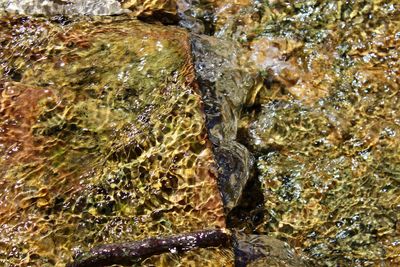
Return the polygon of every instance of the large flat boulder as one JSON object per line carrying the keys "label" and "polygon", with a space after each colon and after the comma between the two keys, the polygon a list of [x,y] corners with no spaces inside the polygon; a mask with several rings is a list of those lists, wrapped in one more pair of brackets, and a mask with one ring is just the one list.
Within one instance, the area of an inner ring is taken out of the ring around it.
{"label": "large flat boulder", "polygon": [[[181,29],[146,24],[124,17],[85,20],[62,25],[43,19],[24,17],[3,17],[0,22],[0,76],[0,183],[2,190],[0,194],[0,263],[7,265],[46,266],[64,266],[75,254],[101,244],[128,241],[206,229],[225,228],[223,207],[216,180],[217,174],[214,159],[206,131],[201,99],[195,79],[187,33]],[[231,250],[211,248],[188,253],[181,257],[171,254],[149,258],[144,264],[202,266],[217,262],[227,267],[232,264]]]}

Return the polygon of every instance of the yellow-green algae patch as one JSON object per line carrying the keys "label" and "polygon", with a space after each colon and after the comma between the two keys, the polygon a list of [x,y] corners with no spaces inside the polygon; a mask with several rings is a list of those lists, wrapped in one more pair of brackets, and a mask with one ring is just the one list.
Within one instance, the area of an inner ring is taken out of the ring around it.
{"label": "yellow-green algae patch", "polygon": [[[194,78],[187,32],[178,29],[146,24],[126,18],[107,18],[78,21],[63,26],[51,21],[26,17],[3,17],[1,21],[0,50],[1,77],[0,84],[0,153],[0,183],[2,190],[0,197],[0,263],[6,265],[31,266],[62,266],[72,259],[72,254],[100,244],[127,241],[204,229],[223,228],[225,225],[220,195],[217,189],[213,156],[207,138],[201,101]],[[145,264],[195,266],[231,265],[231,251],[214,248],[201,250],[178,257],[171,254],[151,258]]]}

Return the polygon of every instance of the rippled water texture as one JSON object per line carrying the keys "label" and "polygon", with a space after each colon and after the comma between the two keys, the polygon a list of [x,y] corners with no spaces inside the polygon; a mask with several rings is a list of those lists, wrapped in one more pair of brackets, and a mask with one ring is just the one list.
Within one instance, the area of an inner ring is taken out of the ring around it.
{"label": "rippled water texture", "polygon": [[[238,231],[235,247],[236,259],[250,262],[250,266],[299,266],[303,264],[296,255],[308,266],[400,266],[400,3],[396,0],[340,1],[223,0],[59,1],[23,1],[1,0],[0,41],[0,114],[0,184],[3,189],[0,199],[0,263],[17,265],[21,263],[49,266],[71,260],[72,254],[99,244],[204,229],[225,228],[225,218],[233,232]],[[210,248],[179,255],[171,254],[150,258],[142,265],[232,266],[234,258],[231,249]],[[43,14],[46,18],[14,16],[13,12],[21,14]],[[87,15],[122,15],[99,18]],[[134,16],[152,23],[137,22]]]}
{"label": "rippled water texture", "polygon": [[261,71],[263,81],[251,94],[241,125],[242,140],[257,157],[257,173],[263,187],[265,218],[255,231],[287,241],[295,248],[305,253],[313,266],[376,266],[380,264],[395,266],[400,265],[400,193],[399,189],[400,175],[400,92],[400,9],[398,1],[297,1],[289,3],[282,1],[271,1],[262,5],[262,16],[252,32],[251,40],[247,40],[251,53],[250,58]]}
{"label": "rippled water texture", "polygon": [[[148,25],[131,19],[98,19],[94,21],[78,21],[64,26],[46,20],[20,17],[1,19],[2,38],[1,123],[1,152],[0,171],[1,175],[0,262],[7,265],[20,264],[43,266],[55,264],[61,266],[72,259],[72,254],[96,245],[191,231],[224,227],[222,204],[217,187],[215,165],[205,130],[205,122],[194,74],[187,33],[181,30]],[[229,252],[208,249],[188,255],[178,261],[184,265],[204,258],[213,261],[230,262]],[[166,255],[147,261],[169,266],[179,259]]]}

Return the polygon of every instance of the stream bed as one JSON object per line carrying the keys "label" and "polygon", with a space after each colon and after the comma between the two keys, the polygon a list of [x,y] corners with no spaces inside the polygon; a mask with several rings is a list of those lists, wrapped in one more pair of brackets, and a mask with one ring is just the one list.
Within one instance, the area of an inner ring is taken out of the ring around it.
{"label": "stream bed", "polygon": [[170,252],[137,260],[136,266],[400,266],[400,3],[395,0],[323,0],[180,0],[102,1],[80,0],[27,1],[0,0],[0,233],[0,266],[64,266],[95,246],[205,230],[225,229],[235,236],[232,245],[195,248],[187,253],[171,247]]}

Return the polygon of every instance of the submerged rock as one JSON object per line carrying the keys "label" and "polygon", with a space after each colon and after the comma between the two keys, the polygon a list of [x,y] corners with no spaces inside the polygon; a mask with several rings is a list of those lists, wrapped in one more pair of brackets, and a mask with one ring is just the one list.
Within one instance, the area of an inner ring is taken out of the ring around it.
{"label": "submerged rock", "polygon": [[307,266],[303,261],[303,256],[296,253],[287,243],[280,240],[263,235],[251,235],[238,232],[235,232],[234,239],[235,245],[235,266],[240,267],[250,266],[255,267],[262,267],[266,266],[279,267],[303,267]]}
{"label": "submerged rock", "polygon": [[253,86],[255,78],[253,72],[246,73],[243,67],[242,49],[233,42],[224,42],[213,37],[201,36],[193,36],[192,41],[193,52],[195,63],[196,71],[203,97],[205,106],[205,111],[207,118],[207,126],[215,155],[219,169],[219,183],[225,206],[228,211],[232,210],[239,202],[244,188],[251,175],[251,170],[253,162],[252,156],[245,147],[236,141],[237,137],[238,122],[241,112],[243,103],[245,102],[249,89]]}
{"label": "submerged rock", "polygon": [[267,1],[257,34],[250,43],[253,60],[265,81],[253,91],[248,112],[242,116],[240,130],[245,136],[245,144],[256,156],[257,169],[264,193],[264,208],[267,215],[255,231],[289,242],[292,247],[308,256],[311,266],[399,266],[399,233],[398,229],[400,196],[397,172],[400,160],[399,123],[399,95],[400,45],[398,34],[400,15],[398,1],[299,1],[288,4],[283,1]]}
{"label": "submerged rock", "polygon": [[[204,114],[191,58],[188,34],[181,29],[146,24],[123,17],[75,21],[65,26],[48,20],[26,17],[2,17],[1,22],[0,53],[1,57],[0,108],[2,115],[0,123],[0,183],[2,187],[0,198],[0,263],[7,265],[52,265],[61,266],[72,260],[73,254],[100,244],[128,241],[206,229],[225,228],[225,222],[222,201],[217,187],[215,162],[206,130]],[[230,249],[209,248],[197,250],[179,257],[169,254],[150,258],[143,264],[208,264],[214,261],[228,267],[233,259]]]}

